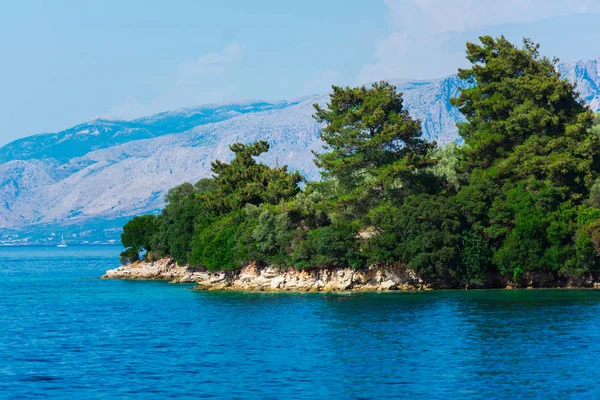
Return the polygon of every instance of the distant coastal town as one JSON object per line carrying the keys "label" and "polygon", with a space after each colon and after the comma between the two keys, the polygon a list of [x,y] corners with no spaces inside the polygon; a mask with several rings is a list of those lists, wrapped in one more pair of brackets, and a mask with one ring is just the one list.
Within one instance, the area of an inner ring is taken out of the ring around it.
{"label": "distant coastal town", "polygon": [[26,232],[22,233],[5,233],[0,236],[0,246],[37,246],[42,245],[55,246],[61,243],[62,237],[63,236],[66,243],[70,245],[117,245],[119,244],[118,240],[109,238],[101,239],[94,236],[88,237],[78,234],[62,234],[59,232],[54,232],[44,235],[37,234],[30,232]]}

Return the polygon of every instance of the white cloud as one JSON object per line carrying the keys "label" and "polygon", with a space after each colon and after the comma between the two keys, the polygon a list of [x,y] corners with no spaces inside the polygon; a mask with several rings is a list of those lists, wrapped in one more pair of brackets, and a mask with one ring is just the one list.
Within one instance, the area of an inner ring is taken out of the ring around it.
{"label": "white cloud", "polygon": [[306,81],[303,86],[303,93],[308,94],[327,93],[331,90],[331,86],[335,84],[339,84],[339,82],[341,75],[339,71],[332,69],[327,69],[315,74]]}
{"label": "white cloud", "polygon": [[243,53],[243,48],[240,44],[232,43],[225,46],[223,53],[212,52],[206,55],[199,58],[196,62],[199,65],[204,65],[221,64],[235,62],[241,60]]}
{"label": "white cloud", "polygon": [[595,0],[408,0],[384,0],[388,13],[390,32],[388,36],[375,45],[376,63],[364,66],[358,78],[359,84],[380,79],[399,78],[430,78],[446,73],[448,63],[454,67],[463,64],[463,53],[451,53],[443,45],[453,34],[509,23],[528,23],[550,18],[586,12],[600,12],[600,1]]}
{"label": "white cloud", "polygon": [[229,43],[219,52],[211,52],[196,59],[183,62],[177,65],[172,76],[164,83],[164,87],[156,96],[140,101],[132,97],[127,97],[122,103],[110,106],[108,114],[127,119],[131,119],[174,108],[190,106],[206,103],[224,101],[233,94],[229,92],[232,88],[231,78],[227,73],[243,60],[244,50],[242,45],[235,43]]}
{"label": "white cloud", "polygon": [[140,104],[132,97],[128,96],[122,103],[110,106],[108,110],[108,115],[112,117],[117,117],[122,119],[129,120],[137,118],[145,115],[145,108]]}
{"label": "white cloud", "polygon": [[426,32],[433,35],[452,31],[460,32],[476,27],[515,22],[531,22],[556,16],[595,11],[600,10],[600,2],[596,0],[506,0],[502,1],[492,0],[384,0],[389,10],[394,24],[404,30],[414,32]]}
{"label": "white cloud", "polygon": [[190,75],[208,72],[223,72],[226,65],[240,62],[245,51],[241,45],[234,43],[230,44],[226,45],[222,52],[212,52],[200,57],[196,60],[190,60],[182,63],[177,67],[178,74],[185,75]]}

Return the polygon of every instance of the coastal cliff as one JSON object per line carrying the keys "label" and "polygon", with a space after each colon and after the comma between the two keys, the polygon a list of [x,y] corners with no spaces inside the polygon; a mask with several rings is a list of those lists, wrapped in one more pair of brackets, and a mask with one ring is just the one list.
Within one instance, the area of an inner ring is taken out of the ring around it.
{"label": "coastal cliff", "polygon": [[258,291],[284,291],[307,292],[332,291],[377,291],[400,290],[425,290],[433,288],[420,279],[415,272],[400,266],[374,267],[358,270],[350,268],[326,268],[303,270],[291,268],[283,269],[272,267],[265,267],[252,263],[238,270],[213,272],[185,266],[180,266],[171,259],[163,259],[151,262],[138,262],[107,271],[102,279],[153,280],[167,280],[174,283],[197,283],[196,289],[205,290]]}

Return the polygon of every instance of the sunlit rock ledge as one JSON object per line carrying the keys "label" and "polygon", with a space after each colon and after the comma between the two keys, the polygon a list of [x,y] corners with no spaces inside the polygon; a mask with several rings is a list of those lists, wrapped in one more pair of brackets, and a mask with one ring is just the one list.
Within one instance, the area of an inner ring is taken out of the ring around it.
{"label": "sunlit rock ledge", "polygon": [[324,268],[305,270],[301,270],[293,268],[282,269],[273,267],[265,267],[252,263],[238,270],[211,272],[196,268],[180,266],[171,259],[163,259],[152,262],[138,262],[107,271],[102,279],[153,280],[166,280],[176,283],[197,283],[196,290],[268,291],[319,292],[356,291],[424,290],[433,288],[419,278],[416,273],[401,266],[371,267],[359,270],[351,268]]}
{"label": "sunlit rock ledge", "polygon": [[200,290],[316,292],[333,292],[354,291],[359,292],[382,291],[446,289],[523,288],[587,288],[600,289],[600,278],[589,275],[575,279],[559,278],[550,272],[538,271],[526,273],[519,282],[514,282],[497,274],[487,276],[486,283],[465,285],[450,284],[443,282],[426,282],[413,271],[401,265],[373,266],[364,269],[342,268],[317,268],[313,269],[277,268],[251,263],[237,270],[211,272],[204,269],[178,265],[173,259],[166,258],[149,262],[141,261],[107,271],[102,279],[145,280],[165,280],[174,283],[196,283],[195,289]]}

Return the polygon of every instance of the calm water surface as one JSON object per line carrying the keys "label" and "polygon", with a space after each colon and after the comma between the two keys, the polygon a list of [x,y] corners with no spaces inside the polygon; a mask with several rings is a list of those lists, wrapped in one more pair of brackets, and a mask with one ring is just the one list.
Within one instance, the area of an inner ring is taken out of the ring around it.
{"label": "calm water surface", "polygon": [[0,397],[143,398],[187,397],[202,398],[558,398],[600,399],[600,291],[463,291],[350,295],[209,293],[189,291],[190,286],[153,282],[102,281],[96,278],[106,270],[117,266],[118,247],[23,248],[0,248]]}

